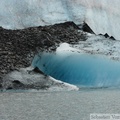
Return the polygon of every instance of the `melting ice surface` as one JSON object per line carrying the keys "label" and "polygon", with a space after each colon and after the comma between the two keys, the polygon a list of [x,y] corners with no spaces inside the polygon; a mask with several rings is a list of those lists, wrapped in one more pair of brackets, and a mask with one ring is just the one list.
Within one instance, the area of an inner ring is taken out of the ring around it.
{"label": "melting ice surface", "polygon": [[51,76],[59,80],[73,84],[78,86],[93,87],[119,87],[120,85],[120,62],[108,59],[108,58],[96,55],[82,54],[78,53],[74,54],[71,54],[67,56],[63,56],[53,53],[41,53],[34,58],[32,65],[36,67],[36,66],[46,74]]}

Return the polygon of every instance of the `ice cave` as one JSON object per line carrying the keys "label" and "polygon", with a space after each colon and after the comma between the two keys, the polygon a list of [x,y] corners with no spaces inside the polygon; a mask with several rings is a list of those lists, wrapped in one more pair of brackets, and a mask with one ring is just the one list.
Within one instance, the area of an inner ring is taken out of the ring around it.
{"label": "ice cave", "polygon": [[47,53],[43,52],[45,53],[41,53],[34,58],[33,63],[32,63],[34,67],[37,67],[47,75],[50,75],[55,78],[62,81],[79,86],[84,87],[119,87],[120,85],[120,62],[113,60],[109,59],[109,58],[98,55],[94,55],[78,53],[72,53],[66,56],[66,55],[61,56],[61,55],[54,53]]}

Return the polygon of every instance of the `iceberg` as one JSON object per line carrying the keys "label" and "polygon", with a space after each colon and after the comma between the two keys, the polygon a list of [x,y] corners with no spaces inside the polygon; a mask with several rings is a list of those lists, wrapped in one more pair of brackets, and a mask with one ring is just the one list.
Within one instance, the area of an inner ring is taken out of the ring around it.
{"label": "iceberg", "polygon": [[49,75],[55,78],[68,83],[76,85],[82,87],[120,87],[120,62],[108,58],[104,56],[105,57],[98,55],[92,55],[84,53],[80,53],[76,52],[66,51],[66,54],[61,54],[61,52],[55,53],[47,53],[45,52],[38,55],[34,58],[32,65],[35,67],[37,67],[47,75]]}

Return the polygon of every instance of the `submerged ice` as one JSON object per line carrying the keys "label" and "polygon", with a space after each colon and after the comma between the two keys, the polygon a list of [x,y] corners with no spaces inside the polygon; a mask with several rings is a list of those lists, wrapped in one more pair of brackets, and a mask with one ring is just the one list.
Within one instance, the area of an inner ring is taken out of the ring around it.
{"label": "submerged ice", "polygon": [[62,56],[58,54],[52,53],[41,53],[34,58],[33,63],[32,63],[34,67],[37,67],[46,74],[51,76],[59,80],[70,83],[76,85],[80,86],[93,87],[116,87],[120,86],[120,62],[108,59],[108,58],[96,55],[83,54],[77,53],[70,54],[67,56]]}

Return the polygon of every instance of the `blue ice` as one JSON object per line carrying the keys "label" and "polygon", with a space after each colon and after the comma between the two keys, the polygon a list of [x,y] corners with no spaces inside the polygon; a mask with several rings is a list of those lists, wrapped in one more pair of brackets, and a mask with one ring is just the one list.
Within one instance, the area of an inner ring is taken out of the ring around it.
{"label": "blue ice", "polygon": [[120,63],[119,61],[111,60],[108,58],[101,56],[97,55],[83,54],[72,54],[65,56],[58,55],[54,53],[42,53],[40,54],[35,56],[35,57],[32,64],[35,67],[37,67],[46,74],[51,76],[55,78],[56,79],[61,80],[65,82],[80,86],[93,87],[116,87],[120,86]]}

